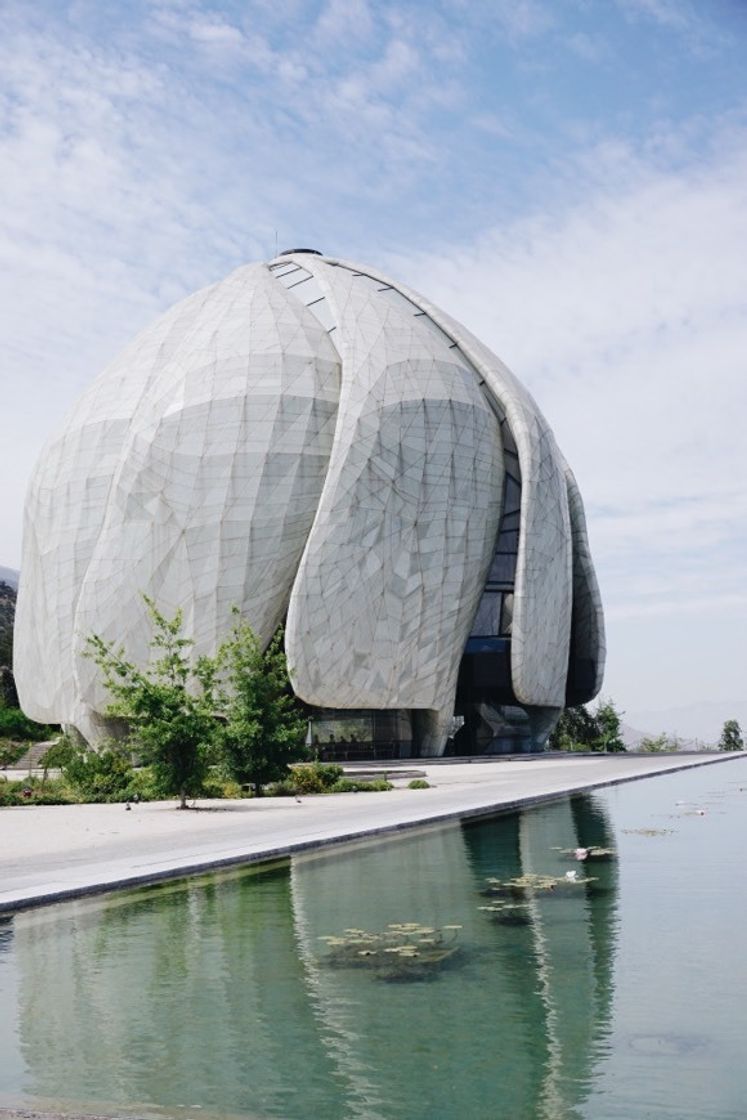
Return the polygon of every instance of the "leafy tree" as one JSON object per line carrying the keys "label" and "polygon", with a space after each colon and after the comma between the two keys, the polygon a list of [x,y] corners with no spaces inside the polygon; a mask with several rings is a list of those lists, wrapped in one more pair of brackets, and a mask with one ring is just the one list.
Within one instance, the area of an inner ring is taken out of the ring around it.
{"label": "leafy tree", "polygon": [[599,730],[595,716],[583,705],[567,708],[562,712],[559,720],[549,739],[548,745],[551,750],[580,751],[589,751],[597,749],[594,745],[597,741],[599,734]]}
{"label": "leafy tree", "polygon": [[639,751],[650,753],[673,752],[678,749],[678,741],[669,737],[666,733],[662,733],[654,737],[645,737],[639,742]]}
{"label": "leafy tree", "polygon": [[282,628],[278,630],[264,653],[252,628],[235,613],[234,624],[229,636],[219,650],[217,658],[222,684],[220,707],[225,718],[220,736],[223,760],[228,770],[239,783],[252,785],[256,797],[261,795],[263,785],[287,777],[289,764],[305,757],[307,752],[304,744],[306,721],[295,700],[288,679]]}
{"label": "leafy tree", "polygon": [[13,661],[13,631],[16,597],[16,590],[4,581],[0,579],[0,666],[11,668]]}
{"label": "leafy tree", "polygon": [[[78,747],[64,753],[67,757],[61,768],[65,779],[86,801],[104,802],[126,800],[129,786],[133,778],[134,772],[128,752],[120,744],[114,743],[99,751]],[[47,761],[45,757],[45,767],[43,781],[47,780]]]}
{"label": "leafy tree", "polygon": [[19,702],[13,672],[8,666],[0,664],[0,707],[19,709]]}
{"label": "leafy tree", "polygon": [[193,662],[190,654],[192,641],[181,636],[182,614],[179,610],[171,620],[161,614],[151,599],[144,596],[153,629],[150,664],[142,670],[127,660],[124,650],[94,635],[88,639],[89,654],[100,668],[113,701],[105,714],[125,719],[129,725],[128,746],[152,766],[155,778],[163,793],[179,795],[181,809],[187,809],[187,797],[199,794],[216,736],[217,725],[214,710],[215,660],[204,656]]}
{"label": "leafy tree", "polygon": [[724,722],[718,745],[719,751],[737,751],[744,750],[744,742],[739,721],[732,719]]}
{"label": "leafy tree", "polygon": [[18,707],[6,706],[0,697],[0,738],[7,738],[13,740],[22,740],[32,742],[42,742],[54,734],[56,729],[48,725],[39,724],[29,719]]}
{"label": "leafy tree", "polygon": [[609,699],[601,702],[594,714],[584,705],[567,708],[563,711],[558,722],[549,739],[549,748],[554,750],[584,752],[626,751],[621,734],[621,714],[616,709],[612,700]]}
{"label": "leafy tree", "polygon": [[626,748],[622,738],[621,718],[622,714],[617,711],[612,700],[608,699],[600,702],[594,717],[598,731],[596,744],[592,749],[608,752],[625,752]]}

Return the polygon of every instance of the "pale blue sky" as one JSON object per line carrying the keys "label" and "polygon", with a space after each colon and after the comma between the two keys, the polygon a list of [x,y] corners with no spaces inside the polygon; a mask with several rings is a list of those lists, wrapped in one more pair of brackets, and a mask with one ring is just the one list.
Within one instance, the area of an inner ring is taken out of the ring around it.
{"label": "pale blue sky", "polygon": [[529,386],[555,430],[584,492],[608,616],[610,655],[606,688],[627,711],[708,699],[745,699],[747,459],[743,434],[747,412],[747,5],[740,0],[447,0],[427,4],[365,0],[215,2],[8,2],[4,4],[0,55],[0,407],[2,411],[0,564],[19,566],[22,494],[42,442],[88,382],[133,334],[179,297],[224,275],[240,263],[300,244],[378,265],[427,294],[480,334]]}

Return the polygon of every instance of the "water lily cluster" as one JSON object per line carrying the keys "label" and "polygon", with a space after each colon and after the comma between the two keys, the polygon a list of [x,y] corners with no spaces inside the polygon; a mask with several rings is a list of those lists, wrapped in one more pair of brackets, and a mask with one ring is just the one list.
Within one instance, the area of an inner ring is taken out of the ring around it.
{"label": "water lily cluster", "polygon": [[499,899],[479,907],[480,910],[490,914],[493,920],[503,925],[514,925],[521,926],[530,924],[531,916],[528,901],[518,902]]}
{"label": "water lily cluster", "polygon": [[536,895],[543,895],[558,891],[560,888],[582,886],[596,881],[593,877],[585,876],[573,871],[560,876],[530,873],[504,880],[492,877],[486,878],[486,886],[481,893],[485,896],[506,899],[530,899]]}
{"label": "water lily cluster", "polygon": [[649,837],[657,837],[667,835],[672,833],[676,830],[669,828],[638,828],[634,829],[625,829],[621,830],[626,834],[633,835],[639,835]]}
{"label": "water lily cluster", "polygon": [[325,935],[318,939],[326,943],[329,951],[324,962],[335,967],[369,968],[381,979],[390,980],[425,979],[433,977],[443,965],[455,955],[458,949],[457,940],[461,925],[449,924],[437,928],[414,922],[389,924],[384,931],[373,932],[357,928],[349,928],[337,935]]}
{"label": "water lily cluster", "polygon": [[493,920],[503,925],[527,925],[530,920],[529,903],[535,898],[561,896],[567,893],[566,888],[570,888],[573,894],[578,887],[597,881],[594,877],[585,876],[574,870],[558,876],[529,873],[503,880],[493,877],[486,878],[486,886],[480,893],[491,901],[479,907],[480,910],[490,915]]}

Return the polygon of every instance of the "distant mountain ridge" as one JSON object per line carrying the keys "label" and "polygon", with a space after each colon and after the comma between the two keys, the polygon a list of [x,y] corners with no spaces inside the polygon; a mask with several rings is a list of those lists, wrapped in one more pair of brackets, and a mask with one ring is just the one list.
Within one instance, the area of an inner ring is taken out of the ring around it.
{"label": "distant mountain ridge", "polygon": [[626,722],[622,720],[621,725],[621,737],[626,747],[630,750],[635,750],[638,746],[641,740],[646,737],[647,733],[640,731],[630,725]]}
{"label": "distant mountain ridge", "polygon": [[8,569],[0,569],[0,667],[11,667],[12,657],[12,642],[16,597],[16,588],[3,578],[2,573]]}
{"label": "distant mountain ridge", "polygon": [[679,707],[626,711],[626,717],[637,727],[648,728],[646,734],[657,735],[663,732],[685,740],[684,749],[696,749],[696,745],[714,745],[718,742],[724,723],[731,718],[739,722],[743,732],[747,731],[747,700],[728,700],[699,702]]}
{"label": "distant mountain ridge", "polygon": [[0,565],[0,582],[4,582],[16,590],[18,589],[19,575],[19,571],[6,567]]}

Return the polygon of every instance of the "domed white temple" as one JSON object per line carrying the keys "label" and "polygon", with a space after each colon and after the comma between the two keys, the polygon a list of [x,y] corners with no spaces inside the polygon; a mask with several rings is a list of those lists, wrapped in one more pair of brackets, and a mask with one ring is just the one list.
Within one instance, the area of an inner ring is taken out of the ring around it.
{"label": "domed white temple", "polygon": [[73,725],[92,743],[103,735],[108,698],[84,647],[92,632],[123,646],[134,661],[146,661],[150,632],[143,592],[167,614],[180,607],[197,653],[212,653],[229,628],[234,604],[266,643],[285,618],[290,681],[314,721],[314,735],[328,755],[476,753],[540,748],[563,706],[592,699],[601,685],[604,655],[603,617],[577,485],[533,399],[501,362],[462,326],[417,294],[375,272],[307,250],[295,250],[266,263],[243,266],[222,281],[180,302],[143,333],[94,382],[40,458],[28,493],[15,642],[15,671],[22,707],[34,719]]}

